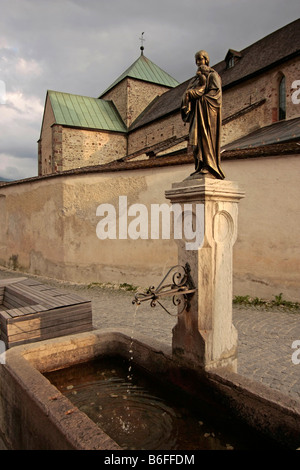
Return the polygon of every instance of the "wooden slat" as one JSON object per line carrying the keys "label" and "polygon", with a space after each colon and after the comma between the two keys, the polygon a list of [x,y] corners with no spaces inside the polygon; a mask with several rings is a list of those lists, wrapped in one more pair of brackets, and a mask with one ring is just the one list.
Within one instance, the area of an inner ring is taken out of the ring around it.
{"label": "wooden slat", "polygon": [[39,341],[45,339],[91,330],[93,328],[92,321],[92,305],[90,300],[83,299],[77,295],[68,293],[55,288],[50,288],[35,280],[26,279],[21,282],[17,282],[2,286],[0,284],[0,299],[3,292],[3,301],[0,307],[0,325],[1,339],[6,342],[6,347],[10,347],[31,342]]}
{"label": "wooden slat", "polygon": [[72,303],[85,302],[88,300],[83,299],[75,294],[67,294],[61,291],[54,289],[43,291],[37,291],[35,287],[28,287],[26,286],[22,287],[20,285],[11,287],[9,292],[14,292],[22,298],[32,304],[38,301],[41,303],[46,301],[47,303],[53,304],[53,306],[62,306],[63,304],[68,305]]}
{"label": "wooden slat", "polygon": [[33,312],[37,313],[38,312],[42,312],[47,311],[47,307],[44,306],[40,304],[33,304],[35,305],[30,305],[30,306],[33,311]]}
{"label": "wooden slat", "polygon": [[16,294],[9,291],[6,291],[4,297],[3,305],[9,308],[11,308],[27,306],[35,302],[30,302],[20,297]]}
{"label": "wooden slat", "polygon": [[19,277],[21,278],[14,278],[4,279],[0,280],[0,286],[3,287],[3,286],[5,287],[12,284],[22,282],[27,280],[27,278],[23,277]]}
{"label": "wooden slat", "polygon": [[16,343],[22,341],[30,342],[37,339],[42,340],[46,338],[52,338],[70,334],[74,332],[81,332],[84,328],[84,331],[91,330],[92,326],[90,322],[82,320],[82,322],[70,325],[68,324],[60,325],[60,328],[54,329],[56,328],[49,328],[41,330],[36,330],[19,335],[7,336],[7,341]]}
{"label": "wooden slat", "polygon": [[19,286],[15,286],[12,287],[12,286],[6,288],[6,292],[11,296],[15,296],[15,298],[17,298],[21,299],[28,304],[32,304],[36,303],[36,301],[32,294],[33,293],[28,292],[28,290],[27,288],[25,289]]}
{"label": "wooden slat", "polygon": [[4,286],[1,287],[0,285],[0,305],[2,304],[4,295],[4,288],[5,290]]}
{"label": "wooden slat", "polygon": [[[29,341],[27,340],[15,341],[11,341],[3,338],[4,343],[5,342],[7,349],[8,349],[14,346],[18,346],[30,342],[36,342],[53,338],[54,336],[51,334],[46,334],[42,337],[33,338]],[[81,325],[77,327],[72,329],[72,331],[68,330],[69,331],[62,331],[58,334],[54,337],[59,337],[67,335],[69,335],[91,331],[91,329],[90,325]]]}
{"label": "wooden slat", "polygon": [[92,317],[87,313],[85,314],[73,319],[70,321],[66,321],[63,319],[54,323],[49,322],[48,324],[44,324],[44,322],[35,322],[33,325],[33,321],[26,324],[25,323],[20,323],[10,326],[9,330],[4,332],[8,335],[10,340],[21,339],[29,339],[33,337],[41,336],[45,333],[53,333],[53,336],[56,336],[59,331],[63,330],[67,330],[83,324],[90,324],[92,327]]}
{"label": "wooden slat", "polygon": [[0,318],[4,318],[6,320],[13,318],[5,311],[3,310],[0,310]]}
{"label": "wooden slat", "polygon": [[6,310],[6,312],[10,317],[10,319],[12,319],[19,316],[22,316],[22,312],[19,311],[18,308],[12,308],[14,309],[10,309]]}
{"label": "wooden slat", "polygon": [[[27,289],[26,287],[26,292],[27,296],[31,299],[32,303],[37,303],[46,304],[50,307],[51,305],[55,306],[60,304],[57,302],[49,296],[41,293],[37,293],[34,289],[35,288],[28,287]],[[14,289],[19,293],[21,294],[25,291],[21,289],[18,287],[20,286],[16,287],[14,286]]]}
{"label": "wooden slat", "polygon": [[92,311],[89,307],[84,309],[75,309],[69,312],[61,313],[59,309],[53,314],[53,311],[48,311],[31,315],[23,316],[21,321],[21,317],[15,318],[11,318],[5,321],[5,330],[11,332],[11,328],[15,326],[18,328],[19,324],[31,324],[29,323],[37,321],[41,324],[55,324],[59,322],[68,322],[75,321],[82,316],[90,315],[92,320]]}
{"label": "wooden slat", "polygon": [[18,301],[21,301],[25,303],[26,305],[34,303],[32,297],[29,295],[28,295],[26,291],[24,291],[16,286],[12,287],[13,286],[8,286],[5,290],[5,297],[14,298]]}
{"label": "wooden slat", "polygon": [[[15,317],[7,319],[7,323],[12,323],[21,322],[25,320],[27,321],[31,319],[36,318],[37,316],[42,318],[45,315],[55,318],[62,316],[71,316],[75,314],[88,311],[92,311],[91,304],[92,303],[88,302],[84,304],[79,304],[75,305],[62,307],[48,310],[48,309],[41,310],[38,312],[31,314],[20,316],[15,315]],[[35,306],[31,307],[34,308]]]}
{"label": "wooden slat", "polygon": [[55,298],[48,294],[42,292],[36,293],[33,288],[29,288],[29,292],[32,297],[39,300],[40,303],[46,302],[47,303],[53,305],[53,307],[57,306],[61,306],[62,302],[62,301]]}

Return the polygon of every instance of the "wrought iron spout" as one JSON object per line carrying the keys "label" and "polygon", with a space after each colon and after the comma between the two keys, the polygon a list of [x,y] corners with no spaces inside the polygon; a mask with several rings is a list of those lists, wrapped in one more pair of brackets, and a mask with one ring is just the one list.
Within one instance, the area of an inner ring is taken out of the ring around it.
{"label": "wrought iron spout", "polygon": [[[150,306],[155,307],[157,303],[170,315],[174,315],[161,303],[160,299],[164,297],[172,296],[172,301],[174,306],[179,307],[176,316],[190,309],[190,300],[196,290],[194,283],[190,274],[190,267],[187,262],[185,266],[177,265],[171,267],[156,289],[153,285],[145,293],[137,292],[132,303],[140,306],[142,302],[150,301]],[[169,277],[169,282],[166,281]]]}

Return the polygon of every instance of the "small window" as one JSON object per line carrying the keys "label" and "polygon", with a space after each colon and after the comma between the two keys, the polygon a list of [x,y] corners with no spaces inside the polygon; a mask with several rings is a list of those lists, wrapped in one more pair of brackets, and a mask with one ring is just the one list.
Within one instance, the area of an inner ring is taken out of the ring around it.
{"label": "small window", "polygon": [[226,66],[226,70],[227,69],[233,68],[242,57],[242,53],[233,49],[229,49],[225,57]]}
{"label": "small window", "polygon": [[279,83],[279,88],[278,93],[279,91],[278,112],[278,118],[279,120],[283,120],[286,119],[286,83],[285,76],[282,76],[282,77]]}
{"label": "small window", "polygon": [[227,69],[234,67],[235,63],[235,61],[234,56],[232,56],[228,58],[227,63]]}

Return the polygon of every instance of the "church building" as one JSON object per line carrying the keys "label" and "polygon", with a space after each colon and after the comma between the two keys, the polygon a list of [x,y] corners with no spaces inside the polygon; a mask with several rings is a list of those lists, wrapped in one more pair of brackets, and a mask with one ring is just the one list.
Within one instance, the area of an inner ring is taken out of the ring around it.
{"label": "church building", "polygon": [[[124,207],[120,207],[120,197],[129,208],[144,207],[149,215],[152,207],[166,205],[165,193],[175,183],[184,181],[194,170],[194,157],[188,143],[189,127],[182,121],[181,110],[182,97],[191,79],[180,83],[146,57],[142,48],[138,57],[108,88],[95,97],[82,96],[47,90],[38,149],[39,175],[31,178],[0,184],[0,265],[34,274],[77,283],[124,283],[145,287],[158,284],[168,269],[178,261],[176,241],[160,236],[154,236],[146,223],[142,229],[134,218],[136,230],[134,237],[129,234],[133,216],[128,215],[128,233],[117,231],[118,219]],[[241,50],[231,49],[224,50],[224,60],[210,65],[221,76],[223,101],[222,117],[221,164],[227,181],[236,182],[245,195],[238,207],[238,230],[233,256],[233,294],[271,299],[282,294],[286,300],[300,300],[300,227],[299,184],[300,162],[300,20],[296,20]],[[112,237],[108,232],[99,237],[98,225],[103,218],[102,209],[108,206],[115,211],[116,229]],[[195,53],[204,47],[200,42],[191,53],[191,62]]]}
{"label": "church building", "polygon": [[[116,162],[150,158],[189,152],[187,145],[187,137],[188,129],[182,121],[180,112],[181,98],[190,80],[180,84],[176,80],[146,57],[142,46],[140,57],[123,73],[97,98],[77,95],[48,90],[46,100],[40,138],[38,143],[39,175],[45,175],[70,170]],[[296,83],[300,76],[299,66],[300,20],[296,20],[240,51],[229,49],[222,61],[215,65],[209,64],[221,75],[223,94],[222,149],[224,153],[237,149],[256,148],[269,145],[293,141],[300,136],[299,125],[299,106],[295,105],[296,93]]]}

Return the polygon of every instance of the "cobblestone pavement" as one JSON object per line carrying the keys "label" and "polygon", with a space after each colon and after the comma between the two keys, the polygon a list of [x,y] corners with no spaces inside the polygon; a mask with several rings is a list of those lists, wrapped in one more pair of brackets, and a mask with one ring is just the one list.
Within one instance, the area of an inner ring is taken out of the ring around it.
{"label": "cobblestone pavement", "polygon": [[[296,340],[300,340],[300,312],[295,313],[285,310],[265,310],[252,307],[248,308],[233,307],[233,321],[238,331],[238,373],[296,398],[300,398],[300,364],[293,364],[292,355],[296,350],[292,348],[292,343]],[[171,345],[172,329],[177,319],[166,314],[159,306],[152,308],[148,305],[142,304],[137,310],[132,304],[134,293],[110,288],[92,287],[70,284],[43,278],[38,278],[43,282],[70,292],[75,291],[84,298],[92,300],[93,316],[93,323],[96,328],[128,328],[135,332],[139,332]],[[23,276],[23,274],[0,269],[0,279]]]}

